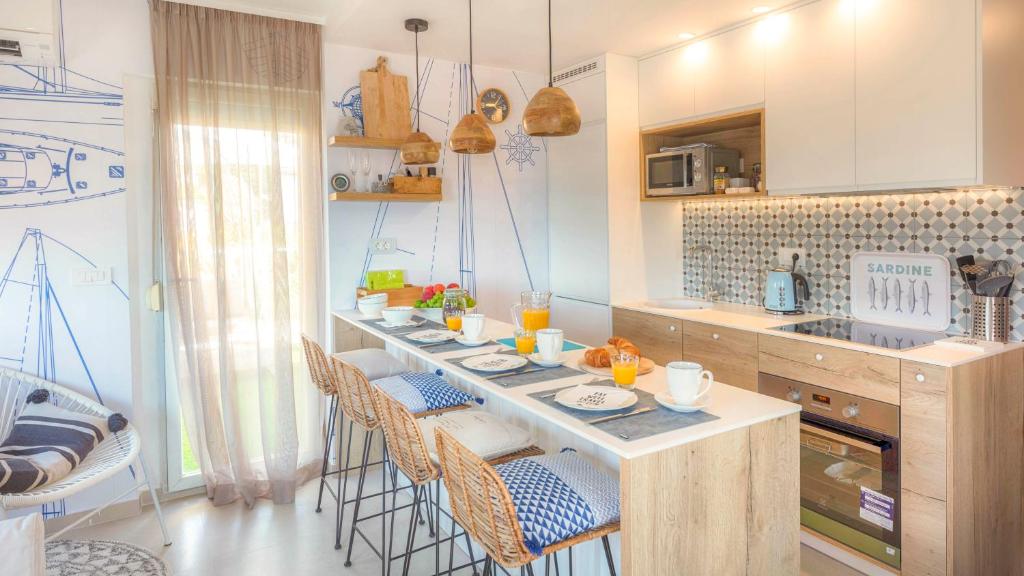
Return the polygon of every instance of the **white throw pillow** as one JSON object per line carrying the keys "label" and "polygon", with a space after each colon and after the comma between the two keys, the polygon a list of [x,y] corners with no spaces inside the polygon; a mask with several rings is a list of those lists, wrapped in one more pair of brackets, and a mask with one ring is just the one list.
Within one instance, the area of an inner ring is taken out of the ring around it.
{"label": "white throw pillow", "polygon": [[410,371],[407,365],[400,361],[385,350],[377,348],[367,348],[331,354],[335,357],[360,369],[369,381],[397,375]]}
{"label": "white throw pillow", "polygon": [[44,546],[45,534],[44,525],[41,515],[36,513],[22,517],[8,520],[0,521],[0,558],[3,564],[3,573],[22,576],[45,576],[45,559]]}
{"label": "white throw pillow", "polygon": [[445,429],[467,448],[482,459],[489,460],[515,452],[532,445],[532,438],[529,432],[485,411],[477,409],[468,409],[446,413],[435,418],[420,419],[420,428],[432,460],[438,462],[435,431],[438,427]]}

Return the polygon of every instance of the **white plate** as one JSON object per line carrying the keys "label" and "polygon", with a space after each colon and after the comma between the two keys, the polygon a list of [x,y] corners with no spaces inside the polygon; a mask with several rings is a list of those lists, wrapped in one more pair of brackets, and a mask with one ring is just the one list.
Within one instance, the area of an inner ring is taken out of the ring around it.
{"label": "white plate", "polygon": [[465,346],[474,347],[481,346],[490,342],[490,339],[485,338],[485,339],[474,341],[469,340],[463,335],[461,335],[457,337],[456,336],[455,341]]}
{"label": "white plate", "polygon": [[426,320],[410,320],[403,323],[396,324],[392,324],[386,321],[378,322],[378,325],[383,328],[390,329],[406,327],[414,327],[422,325]]}
{"label": "white plate", "polygon": [[528,356],[528,359],[535,364],[547,368],[551,368],[561,366],[566,362],[564,355],[560,355],[556,360],[545,360],[541,358],[539,353],[535,353]]}
{"label": "white plate", "polygon": [[422,330],[406,335],[408,339],[416,342],[427,343],[436,343],[443,342],[454,339],[458,334],[457,332],[446,330]]}
{"label": "white plate", "polygon": [[486,354],[465,359],[462,364],[465,368],[483,372],[503,372],[517,369],[527,364],[527,359],[517,356],[503,354]]}
{"label": "white plate", "polygon": [[554,400],[563,406],[586,411],[608,411],[624,409],[634,405],[639,400],[635,392],[608,386],[590,386],[582,385],[564,389],[556,394]]}
{"label": "white plate", "polygon": [[710,401],[707,397],[691,405],[686,405],[676,404],[666,390],[655,394],[655,400],[661,405],[673,411],[684,413],[690,413],[704,410],[709,405]]}

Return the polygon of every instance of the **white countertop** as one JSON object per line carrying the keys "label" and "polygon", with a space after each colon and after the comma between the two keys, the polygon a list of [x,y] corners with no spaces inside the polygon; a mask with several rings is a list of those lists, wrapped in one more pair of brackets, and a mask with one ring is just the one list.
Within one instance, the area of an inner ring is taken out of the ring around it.
{"label": "white countertop", "polygon": [[842,340],[781,331],[772,329],[780,326],[820,320],[829,318],[823,315],[809,314],[793,316],[781,316],[767,313],[760,307],[730,303],[714,302],[710,308],[686,310],[658,308],[649,305],[645,302],[630,302],[622,304],[613,304],[614,307],[730,328],[810,342],[945,367],[953,367],[1023,347],[1024,343],[1013,342],[981,352],[932,344],[905,350],[895,350]]}
{"label": "white countertop", "polygon": [[[595,376],[586,374],[511,388],[504,388],[446,360],[498,350],[500,346],[487,346],[435,354],[428,349],[422,350],[398,338],[386,335],[362,322],[367,317],[355,310],[335,311],[335,316],[379,337],[389,344],[430,364],[456,375],[462,380],[489,392],[491,396],[512,403],[569,432],[606,449],[625,459],[635,458],[723,433],[799,412],[801,406],[784,401],[716,382],[711,391],[708,412],[717,416],[716,420],[628,442],[583,422],[528,396],[528,394],[591,381]],[[637,384],[639,388],[656,394],[666,388],[664,367],[657,366],[652,373],[638,377]],[[511,337],[514,329],[510,324],[487,319],[486,337],[494,339]],[[566,353],[569,365],[575,364],[583,355],[583,349]]]}

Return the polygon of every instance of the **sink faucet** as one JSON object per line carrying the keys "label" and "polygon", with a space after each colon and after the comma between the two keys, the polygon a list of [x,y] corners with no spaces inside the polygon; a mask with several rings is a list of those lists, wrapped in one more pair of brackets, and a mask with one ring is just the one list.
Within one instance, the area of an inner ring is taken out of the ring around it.
{"label": "sink faucet", "polygon": [[704,244],[690,246],[689,253],[690,256],[695,256],[699,258],[699,262],[701,281],[701,298],[710,301],[714,301],[720,296],[716,290],[712,275],[713,275],[712,261],[714,254],[710,245]]}

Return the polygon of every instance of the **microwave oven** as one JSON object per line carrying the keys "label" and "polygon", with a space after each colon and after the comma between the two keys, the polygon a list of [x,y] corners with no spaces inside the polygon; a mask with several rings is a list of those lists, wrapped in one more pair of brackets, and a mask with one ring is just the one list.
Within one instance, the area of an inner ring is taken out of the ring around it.
{"label": "microwave oven", "polygon": [[739,177],[740,167],[739,151],[702,143],[672,148],[662,148],[660,152],[646,155],[646,185],[648,197],[661,197],[714,194],[713,186],[714,170],[716,166],[725,166],[731,177]]}

